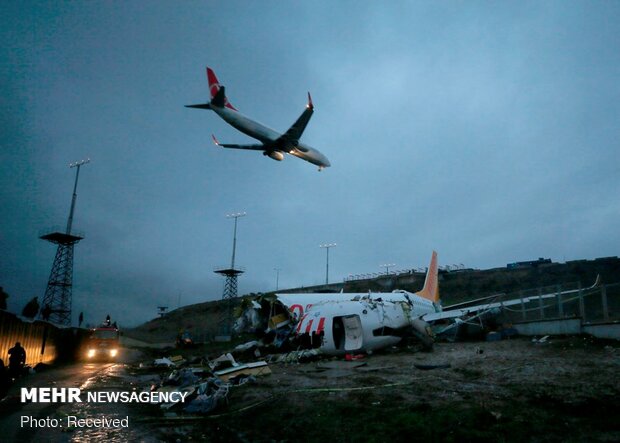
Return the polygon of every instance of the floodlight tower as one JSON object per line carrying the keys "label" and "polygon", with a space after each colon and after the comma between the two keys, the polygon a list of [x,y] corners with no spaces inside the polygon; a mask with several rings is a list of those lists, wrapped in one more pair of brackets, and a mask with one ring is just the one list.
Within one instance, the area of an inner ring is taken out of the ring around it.
{"label": "floodlight tower", "polygon": [[243,269],[235,267],[235,262],[238,218],[246,216],[245,212],[226,214],[226,218],[234,218],[234,224],[233,245],[231,263],[230,267],[217,268],[214,272],[226,277],[222,300],[224,307],[220,318],[219,331],[219,336],[221,340],[230,340],[232,330],[234,301],[237,296],[237,277],[245,271]]}
{"label": "floodlight tower", "polygon": [[73,265],[74,245],[84,238],[83,235],[72,234],[72,228],[73,218],[77,196],[77,189],[80,167],[90,162],[90,158],[69,164],[69,168],[77,168],[70,211],[65,232],[55,231],[44,234],[39,238],[58,245],[56,254],[48,282],[42,305],[47,320],[58,324],[71,326],[72,287]]}
{"label": "floodlight tower", "polygon": [[338,245],[335,243],[331,243],[329,244],[322,244],[318,246],[321,248],[325,248],[326,250],[326,280],[325,284],[328,285],[329,283],[329,249],[333,247],[336,247]]}
{"label": "floodlight tower", "polygon": [[390,264],[381,264],[380,267],[385,268],[386,268],[386,275],[390,274],[389,273],[389,268],[394,266],[396,265],[392,263]]}

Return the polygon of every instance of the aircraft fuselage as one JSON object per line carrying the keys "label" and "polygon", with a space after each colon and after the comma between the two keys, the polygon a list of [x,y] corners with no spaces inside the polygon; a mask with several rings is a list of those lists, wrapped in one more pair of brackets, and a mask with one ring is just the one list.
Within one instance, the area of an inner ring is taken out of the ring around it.
{"label": "aircraft fuselage", "polygon": [[[386,294],[381,294],[384,298],[374,300],[367,294],[337,294],[306,294],[312,296],[349,296],[349,300],[332,300],[306,305],[305,309],[298,303],[287,306],[293,316],[300,316],[295,332],[298,337],[312,347],[320,347],[321,351],[332,356],[345,353],[374,351],[398,343],[411,327],[416,327],[415,322],[425,314],[437,312],[441,308],[431,302],[415,294],[403,291]],[[295,296],[282,298],[283,294],[278,296],[278,300],[286,306],[286,302]],[[296,300],[300,302],[309,301],[306,296],[306,300]]]}
{"label": "aircraft fuselage", "polygon": [[[212,106],[211,109],[215,112],[225,121],[239,131],[267,145],[273,144],[279,138],[281,134],[274,130],[234,110],[224,107],[218,107]],[[330,165],[329,160],[321,153],[315,149],[303,143],[299,142],[296,147],[291,147],[289,151],[284,150],[282,151],[307,161],[320,167],[325,167]]]}

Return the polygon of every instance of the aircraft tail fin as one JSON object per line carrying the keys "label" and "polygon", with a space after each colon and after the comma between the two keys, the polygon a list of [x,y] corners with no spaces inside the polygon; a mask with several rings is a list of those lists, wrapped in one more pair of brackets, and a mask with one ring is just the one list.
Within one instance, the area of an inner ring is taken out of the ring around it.
{"label": "aircraft tail fin", "polygon": [[425,298],[435,303],[439,302],[438,273],[437,251],[433,251],[430,264],[427,272],[425,281],[424,286],[421,291],[416,294]]}
{"label": "aircraft tail fin", "polygon": [[225,88],[221,86],[214,72],[211,68],[207,67],[207,77],[210,91],[211,99],[211,104],[218,107],[226,107],[236,111],[236,109],[228,100],[225,94]]}

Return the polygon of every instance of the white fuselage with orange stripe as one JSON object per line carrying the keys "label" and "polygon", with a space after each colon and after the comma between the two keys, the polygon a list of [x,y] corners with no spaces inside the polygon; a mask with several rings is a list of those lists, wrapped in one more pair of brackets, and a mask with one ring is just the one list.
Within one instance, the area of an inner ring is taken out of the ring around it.
{"label": "white fuselage with orange stripe", "polygon": [[288,309],[292,319],[297,321],[295,332],[299,338],[319,348],[326,354],[338,354],[354,352],[366,352],[392,345],[400,341],[410,327],[419,328],[420,319],[425,315],[442,311],[438,296],[438,276],[437,253],[433,252],[423,289],[416,293],[400,290],[389,293],[368,293],[364,294],[346,293],[312,294],[276,294],[277,300]]}
{"label": "white fuselage with orange stripe", "polygon": [[390,302],[410,302],[413,306],[413,316],[417,316],[432,312],[437,312],[441,310],[440,304],[433,302],[414,293],[402,290],[397,290],[388,293],[290,293],[276,294],[277,300],[287,307],[295,319],[299,319],[305,315],[309,309],[317,305],[329,303],[342,303],[373,300],[378,301],[378,300]]}
{"label": "white fuselage with orange stripe", "polygon": [[[288,306],[294,317],[301,313],[295,332],[298,337],[306,335],[309,342],[320,343],[320,349],[327,354],[338,354],[354,352],[368,352],[398,343],[402,338],[404,331],[413,325],[413,321],[420,319],[425,314],[437,312],[441,309],[439,305],[415,294],[402,291],[392,293],[366,294],[362,298],[353,294],[304,294],[325,296],[340,295],[347,295],[350,299],[339,301],[335,300],[325,301],[313,304],[308,304],[304,307],[298,302]],[[286,301],[280,296],[279,300],[285,305]]]}

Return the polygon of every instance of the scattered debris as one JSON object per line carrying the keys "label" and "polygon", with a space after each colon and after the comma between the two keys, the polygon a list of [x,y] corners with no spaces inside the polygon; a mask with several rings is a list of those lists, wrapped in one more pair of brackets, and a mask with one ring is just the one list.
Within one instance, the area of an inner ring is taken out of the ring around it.
{"label": "scattered debris", "polygon": [[271,374],[271,371],[269,367],[267,362],[260,361],[236,366],[214,372],[215,377],[216,376],[223,381],[227,381],[231,378],[236,377],[242,375],[247,376],[251,375],[256,376],[262,376]]}
{"label": "scattered debris", "polygon": [[169,367],[174,366],[174,363],[169,359],[165,357],[163,358],[155,359],[153,363],[154,366],[164,366]]}
{"label": "scattered debris", "polygon": [[222,404],[227,403],[227,399],[229,391],[229,385],[221,382],[219,379],[211,378],[198,386],[198,395],[183,409],[189,413],[208,414]]}
{"label": "scattered debris", "polygon": [[179,370],[174,370],[163,383],[164,386],[171,385],[180,387],[184,387],[192,385],[197,383],[201,378],[195,375],[191,368],[184,368]]}
{"label": "scattered debris", "polygon": [[[180,355],[160,358],[154,360],[150,368],[155,371],[162,368],[173,369],[168,375],[159,374],[159,382],[153,382],[152,376],[148,381],[151,385],[149,390],[161,392],[184,392],[185,403],[168,403],[160,404],[160,409],[166,411],[165,416],[169,418],[177,417],[179,413],[196,414],[204,415],[228,404],[229,389],[256,382],[256,377],[272,374],[267,361],[258,361],[246,363],[238,362],[231,353],[225,353],[214,359],[195,357],[184,358]],[[236,348],[246,350],[256,346],[257,342],[250,342]],[[145,370],[149,367],[141,363],[139,368]]]}
{"label": "scattered debris", "polygon": [[302,350],[294,351],[284,354],[279,354],[270,356],[269,361],[279,363],[302,363],[316,360],[321,359],[323,355],[319,349],[310,349],[308,350]]}
{"label": "scattered debris", "polygon": [[242,344],[241,344],[235,347],[233,352],[243,352],[251,350],[258,347],[259,346],[259,342],[255,340]]}
{"label": "scattered debris", "polygon": [[238,364],[230,353],[226,353],[228,354],[223,354],[217,358],[209,362],[209,366],[212,370],[223,369],[238,366]]}

